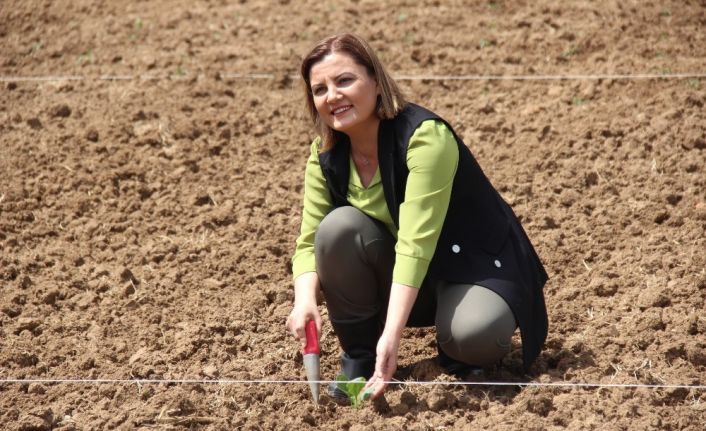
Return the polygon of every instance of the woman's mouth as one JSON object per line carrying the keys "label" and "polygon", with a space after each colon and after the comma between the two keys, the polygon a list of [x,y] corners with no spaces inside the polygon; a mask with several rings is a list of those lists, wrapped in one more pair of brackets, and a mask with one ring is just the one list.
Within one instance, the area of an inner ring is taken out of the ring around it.
{"label": "woman's mouth", "polygon": [[339,107],[332,110],[331,112],[333,116],[339,115],[347,111],[352,108],[352,105],[347,105],[345,106]]}

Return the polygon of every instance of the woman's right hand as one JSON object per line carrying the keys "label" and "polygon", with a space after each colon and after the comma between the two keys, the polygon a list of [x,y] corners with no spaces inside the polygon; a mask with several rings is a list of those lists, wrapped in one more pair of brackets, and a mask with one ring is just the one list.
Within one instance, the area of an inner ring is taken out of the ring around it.
{"label": "woman's right hand", "polygon": [[295,281],[295,297],[294,306],[287,319],[286,323],[286,327],[291,334],[300,342],[302,349],[306,346],[306,339],[305,328],[306,324],[310,319],[315,322],[317,330],[317,334],[321,334],[322,321],[317,307],[318,275],[314,272],[310,272],[299,275]]}
{"label": "woman's right hand", "polygon": [[315,302],[311,305],[299,305],[295,304],[287,319],[286,326],[289,331],[294,337],[300,341],[302,349],[306,346],[306,338],[305,329],[306,323],[310,320],[314,320],[317,328],[317,334],[320,334],[321,328],[321,318]]}

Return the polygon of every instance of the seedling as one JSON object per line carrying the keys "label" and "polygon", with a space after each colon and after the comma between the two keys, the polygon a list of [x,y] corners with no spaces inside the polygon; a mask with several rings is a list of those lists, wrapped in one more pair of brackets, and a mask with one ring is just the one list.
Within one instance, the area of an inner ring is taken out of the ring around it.
{"label": "seedling", "polygon": [[142,19],[138,17],[139,18],[136,18],[133,24],[133,31],[130,35],[130,40],[134,41],[140,38],[144,25]]}
{"label": "seedling", "polygon": [[577,54],[578,53],[578,49],[577,48],[572,46],[568,50],[564,51],[561,55],[563,58],[567,59]]}
{"label": "seedling", "polygon": [[575,106],[580,106],[586,103],[586,100],[578,96],[574,96],[572,99],[572,105]]}
{"label": "seedling", "polygon": [[94,59],[94,54],[92,49],[89,49],[85,51],[78,57],[77,62],[79,64],[89,63],[93,63]]}
{"label": "seedling", "polygon": [[340,374],[336,376],[337,388],[344,392],[348,397],[353,407],[357,409],[361,407],[364,401],[369,398],[373,391],[372,387],[364,389],[366,382],[365,377],[359,377],[351,380],[344,374]]}
{"label": "seedling", "polygon": [[481,39],[479,43],[479,48],[482,49],[489,47],[490,47],[495,44],[491,41],[485,39]]}

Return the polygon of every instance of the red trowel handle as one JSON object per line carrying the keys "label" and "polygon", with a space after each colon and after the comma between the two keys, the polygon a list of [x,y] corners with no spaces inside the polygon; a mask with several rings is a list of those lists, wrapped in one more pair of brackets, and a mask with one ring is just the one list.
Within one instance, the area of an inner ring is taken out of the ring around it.
{"label": "red trowel handle", "polygon": [[304,354],[320,354],[320,350],[315,320],[309,320],[306,325],[305,329],[306,339],[306,345],[304,349]]}

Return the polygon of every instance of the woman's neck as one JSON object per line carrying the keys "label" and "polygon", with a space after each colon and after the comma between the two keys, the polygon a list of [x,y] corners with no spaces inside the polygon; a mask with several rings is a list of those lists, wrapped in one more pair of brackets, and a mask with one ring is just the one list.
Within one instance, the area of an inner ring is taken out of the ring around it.
{"label": "woman's neck", "polygon": [[376,118],[371,122],[373,123],[357,129],[357,130],[346,133],[348,135],[351,145],[353,151],[369,159],[377,159],[378,133],[378,129],[380,124],[380,120]]}

